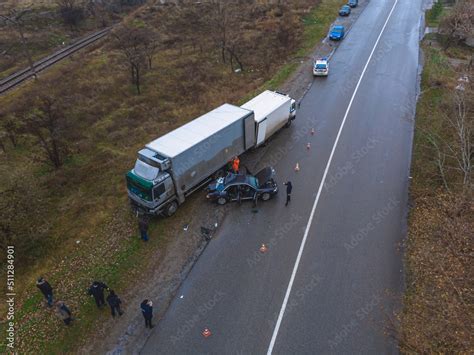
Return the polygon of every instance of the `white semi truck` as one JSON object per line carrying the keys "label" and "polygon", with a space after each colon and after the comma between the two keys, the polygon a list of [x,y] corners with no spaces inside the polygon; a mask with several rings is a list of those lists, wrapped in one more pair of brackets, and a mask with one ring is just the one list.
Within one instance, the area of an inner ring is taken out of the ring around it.
{"label": "white semi truck", "polygon": [[296,110],[295,100],[283,94],[266,91],[240,107],[229,104],[225,104],[207,113],[147,144],[139,153],[134,168],[126,174],[128,195],[133,207],[149,214],[173,215],[188,195],[205,185],[234,157],[263,143],[280,128],[290,123],[295,118]]}

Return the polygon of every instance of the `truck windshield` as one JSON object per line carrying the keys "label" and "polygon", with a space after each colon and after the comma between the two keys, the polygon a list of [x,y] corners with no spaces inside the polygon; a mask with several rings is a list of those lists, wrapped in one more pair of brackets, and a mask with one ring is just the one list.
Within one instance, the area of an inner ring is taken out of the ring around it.
{"label": "truck windshield", "polygon": [[139,177],[136,176],[129,172],[126,177],[127,181],[127,187],[129,191],[144,200],[148,201],[152,201],[152,191],[151,187],[153,186],[148,186],[148,184],[144,184]]}
{"label": "truck windshield", "polygon": [[147,180],[151,181],[155,179],[160,171],[159,168],[150,165],[144,162],[139,159],[137,159],[134,168],[134,172],[139,176]]}

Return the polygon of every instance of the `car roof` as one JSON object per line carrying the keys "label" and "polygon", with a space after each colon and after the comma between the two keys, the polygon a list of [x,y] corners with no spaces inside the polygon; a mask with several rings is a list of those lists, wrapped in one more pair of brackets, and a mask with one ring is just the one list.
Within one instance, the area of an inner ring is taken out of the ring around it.
{"label": "car roof", "polygon": [[231,174],[227,176],[225,180],[225,185],[236,184],[242,183],[246,183],[247,181],[247,177],[246,175],[236,174]]}
{"label": "car roof", "polygon": [[319,59],[315,61],[315,64],[327,64],[328,62],[327,60],[323,59]]}

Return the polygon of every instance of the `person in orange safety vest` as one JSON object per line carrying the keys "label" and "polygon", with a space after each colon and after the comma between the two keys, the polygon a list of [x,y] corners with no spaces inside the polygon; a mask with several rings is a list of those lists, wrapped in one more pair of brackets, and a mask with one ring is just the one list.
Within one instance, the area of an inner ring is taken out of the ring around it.
{"label": "person in orange safety vest", "polygon": [[239,166],[240,162],[239,158],[236,156],[233,160],[232,166],[232,170],[233,170],[235,174],[238,174],[239,170]]}

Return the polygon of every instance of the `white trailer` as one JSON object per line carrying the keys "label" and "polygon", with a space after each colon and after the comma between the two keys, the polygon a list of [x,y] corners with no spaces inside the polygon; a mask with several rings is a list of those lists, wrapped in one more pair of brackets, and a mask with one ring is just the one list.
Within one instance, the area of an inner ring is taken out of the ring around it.
{"label": "white trailer", "polygon": [[285,125],[290,125],[296,114],[295,100],[288,96],[283,94],[267,90],[241,106],[243,108],[254,112],[256,135],[256,146],[263,144],[268,138]]}

